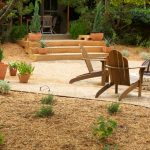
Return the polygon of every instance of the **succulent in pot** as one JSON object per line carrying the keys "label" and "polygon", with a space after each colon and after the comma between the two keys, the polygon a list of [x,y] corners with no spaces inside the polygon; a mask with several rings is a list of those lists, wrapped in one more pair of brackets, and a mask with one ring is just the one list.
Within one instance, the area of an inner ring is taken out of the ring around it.
{"label": "succulent in pot", "polygon": [[38,53],[41,54],[47,54],[48,53],[48,49],[46,47],[46,43],[43,41],[41,41],[40,44],[40,48],[38,48]]}
{"label": "succulent in pot", "polygon": [[17,72],[17,68],[18,64],[17,62],[10,62],[9,65],[9,70],[10,76],[16,76]]}
{"label": "succulent in pot", "polygon": [[104,52],[108,53],[114,48],[110,45],[112,45],[111,39],[107,38],[106,40],[105,38],[105,43],[106,45],[103,50]]}
{"label": "succulent in pot", "polygon": [[6,75],[8,65],[2,62],[2,61],[4,57],[3,50],[4,49],[0,48],[0,80],[4,80]]}
{"label": "succulent in pot", "polygon": [[20,83],[28,83],[28,81],[30,77],[34,70],[34,67],[32,65],[25,62],[19,62],[17,66],[18,72],[19,72],[18,75]]}

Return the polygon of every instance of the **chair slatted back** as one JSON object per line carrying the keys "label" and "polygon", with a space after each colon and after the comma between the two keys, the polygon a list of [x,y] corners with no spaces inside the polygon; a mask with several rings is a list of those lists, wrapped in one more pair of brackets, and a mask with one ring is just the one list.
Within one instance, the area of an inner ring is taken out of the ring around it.
{"label": "chair slatted back", "polygon": [[80,49],[82,54],[82,56],[85,62],[88,69],[89,73],[93,72],[93,68],[88,54],[87,52],[82,45],[80,45]]}
{"label": "chair slatted back", "polygon": [[108,67],[108,68],[110,76],[110,79],[112,83],[120,85],[130,85],[129,70],[128,68],[127,70],[128,66],[128,60],[124,57],[122,55],[119,51],[115,50],[112,50],[109,54],[108,58],[107,56],[107,60],[106,64],[111,67]]}
{"label": "chair slatted back", "polygon": [[52,16],[48,15],[47,16],[43,16],[43,25],[41,26],[46,27],[52,27]]}

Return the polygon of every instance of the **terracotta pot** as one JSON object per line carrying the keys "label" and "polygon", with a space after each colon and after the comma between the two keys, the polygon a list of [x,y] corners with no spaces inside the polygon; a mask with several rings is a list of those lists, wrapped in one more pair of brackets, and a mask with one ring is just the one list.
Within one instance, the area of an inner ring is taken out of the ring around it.
{"label": "terracotta pot", "polygon": [[95,41],[99,41],[103,40],[104,34],[102,33],[91,33],[90,36],[91,39]]}
{"label": "terracotta pot", "polygon": [[104,46],[103,48],[103,52],[108,53],[112,50],[112,49],[111,45],[110,47]]}
{"label": "terracotta pot", "polygon": [[4,80],[5,78],[6,73],[8,65],[1,62],[0,63],[0,80]]}
{"label": "terracotta pot", "polygon": [[48,53],[48,49],[46,48],[38,48],[38,53],[41,54],[47,54]]}
{"label": "terracotta pot", "polygon": [[18,74],[20,84],[21,83],[28,83],[29,77],[30,79],[30,74],[26,74],[22,75]]}
{"label": "terracotta pot", "polygon": [[9,67],[9,70],[10,76],[16,76],[17,72],[17,69],[15,68]]}
{"label": "terracotta pot", "polygon": [[43,35],[39,32],[40,33],[29,33],[28,35],[28,39],[31,41],[40,41],[42,36]]}

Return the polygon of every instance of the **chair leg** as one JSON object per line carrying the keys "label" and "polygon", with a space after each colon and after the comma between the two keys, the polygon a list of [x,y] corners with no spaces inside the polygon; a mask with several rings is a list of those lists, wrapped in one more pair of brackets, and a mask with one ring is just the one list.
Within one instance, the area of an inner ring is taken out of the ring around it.
{"label": "chair leg", "polygon": [[90,78],[98,77],[101,76],[102,73],[100,72],[92,72],[94,73],[89,73],[81,75],[78,76],[70,80],[69,83],[71,84],[78,81]]}
{"label": "chair leg", "polygon": [[96,93],[95,98],[96,98],[100,95],[105,91],[110,88],[110,87],[114,85],[113,83],[108,83],[110,84],[107,84],[103,87]]}
{"label": "chair leg", "polygon": [[138,87],[139,83],[139,81],[138,81],[134,83],[122,93],[119,97],[119,101],[126,97],[129,92],[130,92],[137,87]]}
{"label": "chair leg", "polygon": [[138,97],[141,97],[142,85],[141,81],[139,81],[138,88]]}
{"label": "chair leg", "polygon": [[115,94],[118,94],[118,84],[115,84]]}

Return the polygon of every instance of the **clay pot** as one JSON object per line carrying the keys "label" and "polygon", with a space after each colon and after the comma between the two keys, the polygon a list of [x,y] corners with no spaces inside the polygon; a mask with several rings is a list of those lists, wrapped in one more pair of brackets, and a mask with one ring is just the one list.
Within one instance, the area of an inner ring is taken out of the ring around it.
{"label": "clay pot", "polygon": [[30,74],[26,74],[22,75],[18,74],[20,84],[21,83],[28,83],[29,77],[30,79]]}
{"label": "clay pot", "polygon": [[1,62],[0,63],[0,80],[4,80],[5,78],[6,73],[8,65]]}
{"label": "clay pot", "polygon": [[48,49],[46,48],[38,48],[38,53],[41,54],[47,54],[48,53]]}
{"label": "clay pot", "polygon": [[103,48],[103,52],[108,53],[112,50],[112,46],[109,47],[105,46]]}
{"label": "clay pot", "polygon": [[38,54],[39,52],[37,47],[33,48],[31,50],[32,55],[33,54]]}
{"label": "clay pot", "polygon": [[28,35],[28,39],[31,41],[40,41],[42,36],[43,35],[39,32],[40,33],[29,33]]}
{"label": "clay pot", "polygon": [[9,70],[10,76],[16,76],[17,72],[17,68],[15,68],[9,67]]}
{"label": "clay pot", "polygon": [[102,33],[94,33],[94,32],[90,34],[90,38],[94,41],[99,41],[103,40],[104,34]]}

